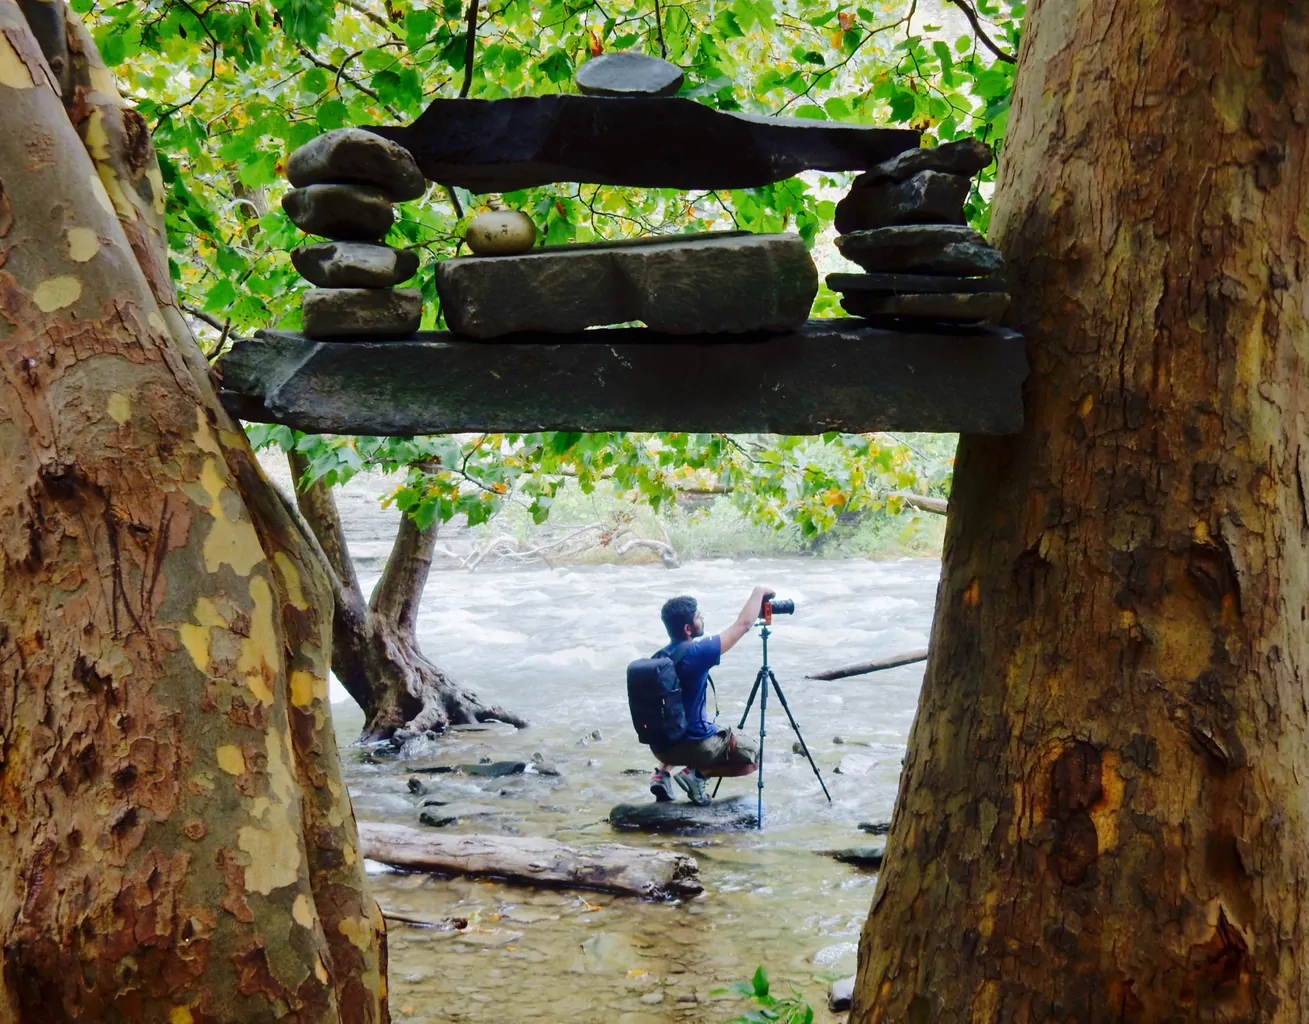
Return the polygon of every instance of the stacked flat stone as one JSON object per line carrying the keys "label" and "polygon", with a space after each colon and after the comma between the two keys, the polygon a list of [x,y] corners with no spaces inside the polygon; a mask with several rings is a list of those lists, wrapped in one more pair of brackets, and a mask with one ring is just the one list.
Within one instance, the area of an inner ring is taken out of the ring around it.
{"label": "stacked flat stone", "polygon": [[1010,300],[1003,280],[1004,258],[965,222],[964,207],[973,176],[992,162],[991,148],[973,138],[928,149],[909,150],[859,176],[836,209],[837,246],[845,257],[860,266],[866,274],[829,274],[827,285],[842,295],[841,304],[850,314],[876,320],[891,318],[948,323],[978,323],[997,319],[1007,308]]}
{"label": "stacked flat stone", "polygon": [[308,234],[326,237],[330,241],[301,246],[291,251],[294,266],[314,287],[302,299],[303,333],[311,339],[402,339],[417,331],[423,308],[418,289],[394,287],[417,273],[419,257],[411,251],[392,248],[381,241],[394,222],[393,203],[421,197],[426,183],[410,153],[398,144],[362,129],[339,129],[323,134],[293,152],[287,160],[287,176],[294,187],[281,202],[292,222]]}

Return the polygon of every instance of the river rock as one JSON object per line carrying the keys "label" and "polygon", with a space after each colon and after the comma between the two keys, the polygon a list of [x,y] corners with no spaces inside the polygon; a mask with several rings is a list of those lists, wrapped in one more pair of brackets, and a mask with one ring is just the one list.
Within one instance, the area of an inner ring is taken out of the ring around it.
{"label": "river rock", "polygon": [[838,293],[864,293],[876,295],[893,295],[906,294],[998,292],[1007,290],[1003,275],[996,274],[970,278],[946,275],[881,273],[859,274],[835,273],[827,276],[826,281],[829,288]]}
{"label": "river rock", "polygon": [[1004,269],[1004,260],[1000,253],[989,246],[982,235],[970,227],[957,225],[906,225],[858,231],[838,236],[835,243],[843,255],[871,273],[886,271],[937,274],[957,274],[971,276],[990,274]]}
{"label": "river rock", "polygon": [[884,836],[889,834],[890,822],[860,822],[857,827],[868,834]]}
{"label": "river rock", "polygon": [[416,252],[373,243],[340,241],[303,246],[292,250],[291,259],[298,272],[313,284],[322,288],[380,288],[393,286],[411,278],[418,270],[419,258]]}
{"label": "river rock", "polygon": [[626,51],[605,54],[591,59],[578,68],[575,79],[579,92],[589,96],[627,97],[639,95],[668,96],[676,94],[682,85],[684,74],[680,68],[664,60],[637,52]]}
{"label": "river rock", "polygon": [[726,333],[799,327],[807,318],[817,289],[817,272],[803,242],[795,235],[729,235],[719,238],[701,236],[688,241],[673,237],[649,239],[638,245],[593,244],[539,248],[525,255],[501,257],[460,257],[435,263],[436,282],[446,320],[453,332],[482,340],[525,331],[564,333],[631,321],[644,321],[651,330],[673,334]]}
{"label": "river rock", "polygon": [[372,186],[343,184],[316,184],[291,190],[282,197],[282,206],[294,224],[306,233],[340,240],[373,241],[383,237],[393,224],[393,207],[386,193]]}
{"label": "river rock", "polygon": [[826,851],[826,855],[838,861],[861,867],[877,869],[881,867],[885,853],[885,842],[880,843],[850,847]]}
{"label": "river rock", "polygon": [[906,295],[888,295],[882,296],[854,293],[842,296],[841,306],[854,316],[868,317],[891,316],[933,320],[945,323],[975,323],[994,320],[1003,315],[1011,300],[1007,293],[985,292],[977,293]]}
{"label": "river rock", "polygon": [[828,1000],[829,1009],[834,1012],[842,1012],[850,1009],[852,1001],[855,982],[855,976],[835,980],[830,984]]}
{"label": "river rock", "polygon": [[929,148],[909,149],[877,165],[855,180],[854,187],[874,184],[880,181],[903,181],[925,170],[932,170],[968,178],[986,168],[994,157],[990,146],[974,138],[967,138]]}
{"label": "river rock", "polygon": [[[422,294],[415,289],[335,288],[308,290],[302,298],[303,332],[309,339],[324,340],[341,337],[368,339],[400,339],[413,334],[419,327],[422,311]],[[417,756],[402,751],[402,756]]]}
{"label": "river rock", "polygon": [[835,228],[840,233],[888,226],[923,223],[965,224],[964,205],[971,187],[971,181],[968,177],[931,170],[925,170],[903,181],[885,181],[865,186],[857,178],[853,189],[836,205]]}
{"label": "river rock", "polygon": [[286,176],[292,185],[298,187],[329,183],[348,183],[374,186],[386,192],[391,200],[404,201],[420,197],[425,189],[425,180],[411,154],[400,145],[373,132],[354,128],[343,128],[326,132],[292,152],[286,163]]}
{"label": "river rock", "polygon": [[718,830],[756,827],[757,823],[756,804],[754,798],[735,796],[701,806],[680,802],[621,804],[611,810],[609,821],[614,828],[655,832],[690,830]]}
{"label": "river rock", "polygon": [[472,776],[496,778],[524,774],[528,766],[527,762],[517,761],[502,761],[498,762],[487,762],[475,764],[459,764],[456,769],[464,774]]}

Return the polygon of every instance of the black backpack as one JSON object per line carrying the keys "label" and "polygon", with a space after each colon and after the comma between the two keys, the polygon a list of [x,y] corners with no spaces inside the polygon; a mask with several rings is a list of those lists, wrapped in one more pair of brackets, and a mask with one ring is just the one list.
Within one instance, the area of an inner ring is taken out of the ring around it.
{"label": "black backpack", "polygon": [[669,748],[684,738],[688,728],[680,679],[678,675],[678,665],[690,648],[692,642],[686,641],[677,645],[668,653],[630,663],[627,670],[627,692],[632,720],[640,742],[656,751]]}

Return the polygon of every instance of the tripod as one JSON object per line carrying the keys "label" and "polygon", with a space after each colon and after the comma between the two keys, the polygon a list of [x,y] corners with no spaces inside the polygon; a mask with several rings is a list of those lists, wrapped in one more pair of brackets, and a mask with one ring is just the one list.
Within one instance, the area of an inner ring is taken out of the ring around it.
{"label": "tripod", "polygon": [[[768,639],[772,634],[766,622],[761,631],[762,651],[762,663],[747,701],[738,729],[743,730],[757,695],[760,701],[759,762],[757,785],[758,793],[757,816],[757,828],[762,829],[763,821],[763,795],[764,783],[763,762],[767,703],[770,684],[783,708],[825,796],[831,803],[831,798],[820,772],[811,755],[776,677],[768,663]],[[717,794],[721,779],[715,785],[713,796]]]}

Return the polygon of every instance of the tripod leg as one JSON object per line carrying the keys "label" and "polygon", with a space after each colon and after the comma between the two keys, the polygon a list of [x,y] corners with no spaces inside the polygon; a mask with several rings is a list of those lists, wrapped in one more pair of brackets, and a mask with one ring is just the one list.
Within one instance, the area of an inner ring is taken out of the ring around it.
{"label": "tripod leg", "polygon": [[786,713],[791,725],[801,745],[803,751],[825,795],[830,803],[832,799],[819,770],[813,759],[801,733],[798,724],[791,712],[779,683],[770,668],[768,675],[776,694]]}
{"label": "tripod leg", "polygon": [[[737,728],[739,732],[743,729],[757,695],[766,678],[765,672],[762,668],[757,676],[749,696],[742,716]],[[711,799],[716,798],[718,790],[721,785],[722,777],[720,776],[716,781],[714,789],[711,795]]]}
{"label": "tripod leg", "polygon": [[760,679],[764,681],[761,688],[760,701],[761,716],[760,721],[760,739],[758,752],[759,762],[757,785],[757,829],[762,831],[763,819],[763,805],[764,771],[763,767],[766,730],[766,710],[768,691],[767,678],[772,676],[772,672],[766,665],[760,669]]}

